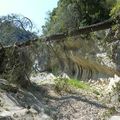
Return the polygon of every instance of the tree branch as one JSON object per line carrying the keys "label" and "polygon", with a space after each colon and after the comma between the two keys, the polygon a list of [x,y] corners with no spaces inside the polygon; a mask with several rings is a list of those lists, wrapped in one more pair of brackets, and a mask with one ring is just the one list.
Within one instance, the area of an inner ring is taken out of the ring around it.
{"label": "tree branch", "polygon": [[[23,47],[31,45],[39,40],[43,41],[41,42],[52,41],[61,41],[67,37],[78,36],[76,35],[84,34],[88,34],[88,33],[97,31],[102,30],[108,29],[112,27],[113,25],[117,24],[115,19],[111,19],[98,23],[88,26],[84,27],[74,30],[62,33],[59,33],[48,36],[44,36],[43,38],[43,36],[39,38],[32,40],[27,41],[16,45],[19,47]],[[11,46],[6,46],[7,47],[13,47]],[[5,49],[5,45],[4,47]]]}

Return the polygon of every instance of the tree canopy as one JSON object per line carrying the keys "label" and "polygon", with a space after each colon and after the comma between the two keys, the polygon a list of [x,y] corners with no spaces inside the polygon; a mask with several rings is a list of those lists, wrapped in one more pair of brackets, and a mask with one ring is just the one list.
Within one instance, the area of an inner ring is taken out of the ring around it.
{"label": "tree canopy", "polygon": [[47,34],[47,35],[55,33],[59,33],[64,31],[76,29],[83,26],[94,24],[100,22],[101,22],[110,18],[110,16],[109,14],[112,8],[116,2],[116,0],[66,0],[59,0],[58,5],[57,7],[53,9],[53,11],[48,13],[48,18],[46,19],[46,23],[43,27],[43,34]]}

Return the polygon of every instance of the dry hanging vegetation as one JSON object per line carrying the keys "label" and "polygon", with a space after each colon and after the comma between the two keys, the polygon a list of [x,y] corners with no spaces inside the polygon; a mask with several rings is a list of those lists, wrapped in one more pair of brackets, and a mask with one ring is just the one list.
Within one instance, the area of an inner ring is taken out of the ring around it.
{"label": "dry hanging vegetation", "polygon": [[2,46],[0,48],[0,72],[1,78],[3,78],[7,80],[8,80],[9,83],[17,84],[19,86],[27,88],[30,84],[29,77],[31,71],[32,65],[33,64],[30,57],[28,50],[28,48],[20,48],[16,46],[5,48]]}

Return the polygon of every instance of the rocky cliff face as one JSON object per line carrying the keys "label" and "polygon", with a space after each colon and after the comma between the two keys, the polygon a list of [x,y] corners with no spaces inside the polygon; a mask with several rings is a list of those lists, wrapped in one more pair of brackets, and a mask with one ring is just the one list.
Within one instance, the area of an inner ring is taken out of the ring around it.
{"label": "rocky cliff face", "polygon": [[112,38],[107,37],[110,36],[107,32],[109,30],[105,30],[103,31],[95,32],[90,34],[87,36],[82,35],[74,37],[70,37],[59,43],[48,43],[48,49],[44,49],[44,52],[41,52],[37,60],[38,62],[36,66],[41,70],[52,71],[56,72],[57,71],[63,71],[71,76],[76,78],[77,79],[87,80],[90,79],[97,79],[102,77],[104,78],[112,76],[115,74],[119,75],[119,72],[114,71],[117,70],[119,70],[120,62],[120,41],[118,40],[115,42],[114,43],[113,39],[111,43],[109,40],[114,38],[114,36],[113,34]]}

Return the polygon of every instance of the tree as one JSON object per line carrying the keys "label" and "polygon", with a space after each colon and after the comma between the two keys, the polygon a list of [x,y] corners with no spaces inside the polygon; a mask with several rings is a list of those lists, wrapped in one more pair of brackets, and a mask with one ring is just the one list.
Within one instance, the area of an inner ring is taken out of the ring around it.
{"label": "tree", "polygon": [[3,16],[0,18],[0,40],[1,44],[6,45],[10,45],[15,43],[16,42],[23,42],[29,40],[31,40],[37,37],[34,33],[31,32],[33,26],[31,21],[26,17],[12,14],[13,15]]}
{"label": "tree", "polygon": [[[82,27],[101,22],[106,23],[102,21],[109,21],[107,22],[107,26],[111,26],[112,22],[108,22],[111,20],[110,12],[112,8],[116,3],[116,0],[59,0],[58,5],[52,12],[49,12],[48,19],[47,17],[46,23],[43,27],[43,34],[45,35],[49,35],[53,34],[60,33],[62,32],[63,34],[57,34],[59,39],[64,39],[63,42],[56,44],[58,43],[53,43],[52,45],[55,50],[57,55],[61,57],[58,58],[61,59],[65,62],[64,67],[66,64],[66,60],[68,61],[69,66],[71,66],[68,71],[71,70],[71,71],[77,68],[78,69],[85,69],[86,63],[81,64],[81,66],[78,65],[78,68],[73,65],[72,67],[73,62],[69,59],[72,54],[72,58],[76,58],[76,56],[80,56],[80,60],[82,57],[86,59],[89,59],[93,61],[98,62],[96,56],[97,53],[102,53],[107,52],[107,47],[104,46],[105,42],[104,40],[106,36],[105,31],[99,32],[97,32],[86,34],[81,32],[81,35],[72,33],[76,36],[72,37],[71,36],[72,31],[76,30],[77,31],[81,30],[78,28]],[[93,65],[89,65],[88,64],[87,69],[88,72],[92,67],[96,69],[94,69],[92,72],[97,70],[98,72],[99,70],[96,65],[93,64]],[[67,57],[63,54],[65,53],[64,49],[67,49],[66,52],[68,56],[68,60],[62,58]],[[89,26],[85,31],[89,28],[89,30],[92,30]],[[51,57],[51,61],[54,62],[53,57],[52,59]],[[60,44],[64,44],[61,47]],[[63,37],[59,37],[62,36],[63,35]],[[60,61],[59,64],[61,64]],[[91,71],[90,71],[90,75],[91,73]],[[55,39],[54,35],[53,36]],[[97,68],[93,67],[94,66]]]}
{"label": "tree", "polygon": [[115,1],[111,0],[66,0],[59,0],[57,8],[53,9],[53,11],[48,13],[48,20],[47,18],[46,23],[43,27],[43,34],[50,34],[62,32],[70,30],[77,29],[80,27],[91,24],[100,22],[110,18],[109,14],[112,6],[113,6],[113,1],[115,4]]}
{"label": "tree", "polygon": [[[11,83],[17,84],[19,86],[26,88],[30,85],[29,77],[32,69],[33,64],[33,60],[30,53],[31,53],[31,49],[28,47],[22,48],[17,45],[18,44],[12,45],[15,43],[19,43],[31,40],[34,40],[38,36],[31,32],[31,30],[33,26],[31,21],[27,18],[22,16],[16,15],[9,15],[7,16],[2,16],[0,19],[0,57],[0,78],[3,78],[7,80]],[[5,45],[11,45],[13,46],[7,47],[5,47]]]}

